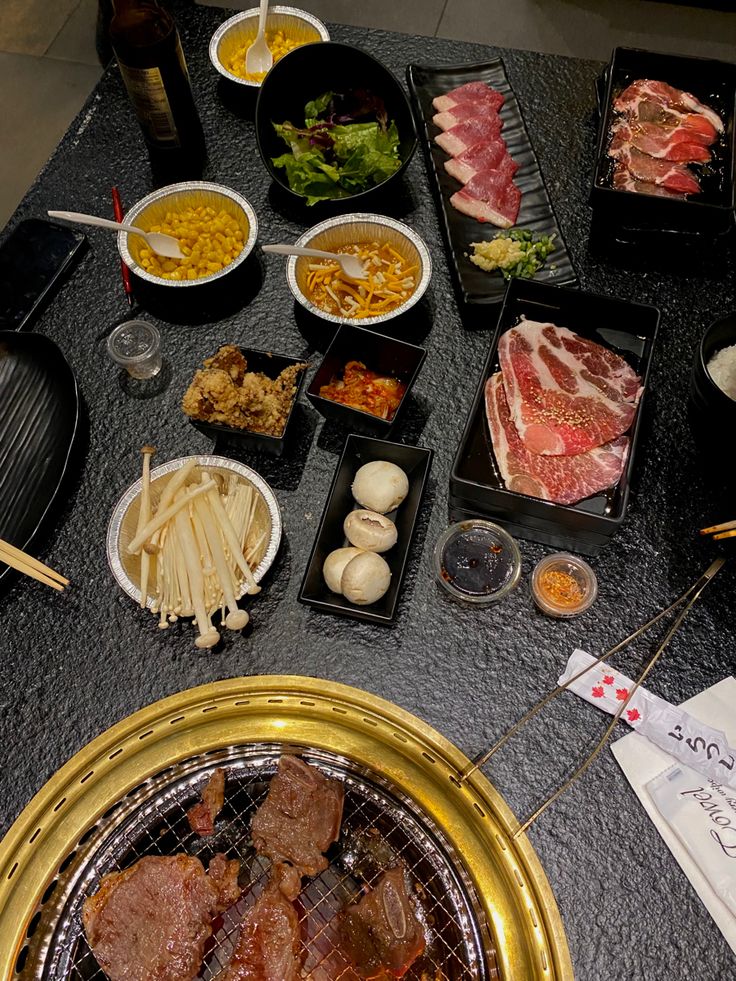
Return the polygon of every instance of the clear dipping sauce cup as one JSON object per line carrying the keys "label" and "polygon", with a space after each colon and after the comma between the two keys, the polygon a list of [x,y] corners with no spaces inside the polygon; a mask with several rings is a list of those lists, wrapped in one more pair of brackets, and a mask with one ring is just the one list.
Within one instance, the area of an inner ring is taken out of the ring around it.
{"label": "clear dipping sauce cup", "polygon": [[521,572],[521,557],[517,544],[506,531],[494,523],[481,519],[472,519],[453,524],[441,535],[435,547],[434,558],[435,574],[440,585],[457,601],[477,606],[489,605],[506,597],[518,584]]}
{"label": "clear dipping sauce cup", "polygon": [[568,553],[557,553],[541,559],[532,573],[532,594],[535,602],[542,611],[550,616],[563,618],[576,616],[588,609],[597,597],[597,579],[593,570],[584,560]]}
{"label": "clear dipping sauce cup", "polygon": [[130,376],[136,379],[149,379],[159,373],[162,365],[160,346],[160,334],[155,325],[141,320],[133,320],[122,323],[113,330],[107,340],[108,353],[111,359],[126,370]]}

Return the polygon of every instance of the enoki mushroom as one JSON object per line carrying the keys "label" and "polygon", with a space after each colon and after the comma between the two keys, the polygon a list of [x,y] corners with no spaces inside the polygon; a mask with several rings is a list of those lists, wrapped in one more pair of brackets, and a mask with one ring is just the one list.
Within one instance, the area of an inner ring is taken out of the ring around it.
{"label": "enoki mushroom", "polygon": [[159,627],[166,628],[181,617],[193,617],[197,628],[196,647],[210,648],[219,641],[220,635],[211,618],[219,611],[225,628],[241,630],[249,621],[249,614],[238,605],[238,595],[259,593],[260,589],[252,573],[262,557],[268,540],[268,530],[259,519],[260,495],[252,485],[232,473],[225,479],[189,465],[184,475],[181,470],[171,476],[161,495],[158,507],[151,515],[147,514],[128,548],[129,553],[150,557],[155,597],[151,609],[158,617]]}

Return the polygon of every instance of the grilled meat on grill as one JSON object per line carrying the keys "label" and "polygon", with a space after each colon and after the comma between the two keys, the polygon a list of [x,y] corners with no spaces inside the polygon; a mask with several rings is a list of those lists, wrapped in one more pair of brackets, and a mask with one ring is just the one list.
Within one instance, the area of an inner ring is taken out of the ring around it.
{"label": "grilled meat on grill", "polygon": [[182,854],[169,857],[144,857],[123,872],[112,873],[104,877],[97,892],[85,900],[82,919],[87,940],[100,966],[111,981],[191,981],[199,972],[206,942],[212,933],[211,921],[230,904],[234,895],[233,876],[237,877],[238,864],[216,855],[212,862],[212,877],[207,875],[199,859]]}
{"label": "grilled meat on grill", "polygon": [[407,892],[404,869],[399,865],[382,875],[375,888],[356,904],[349,907],[341,914],[340,929],[341,947],[360,978],[369,979],[390,977],[399,978],[403,976],[425,949],[426,941],[422,927],[417,918]]}
{"label": "grilled meat on grill", "polygon": [[187,819],[192,830],[201,837],[211,836],[214,832],[214,823],[224,804],[225,778],[225,771],[218,767],[208,781],[201,794],[201,800],[187,811]]}
{"label": "grilled meat on grill", "polygon": [[296,869],[280,863],[274,866],[269,883],[244,918],[239,936],[230,963],[218,981],[299,981],[302,961],[299,920],[293,901],[299,893],[302,879]]}
{"label": "grilled meat on grill", "polygon": [[344,792],[341,782],[326,777],[316,768],[308,765],[296,757],[284,754],[280,759],[278,771],[271,781],[267,796],[253,817],[251,827],[254,845],[258,853],[269,857],[275,862],[287,860],[303,875],[314,875],[327,868],[328,862],[323,854],[339,836],[342,817]]}

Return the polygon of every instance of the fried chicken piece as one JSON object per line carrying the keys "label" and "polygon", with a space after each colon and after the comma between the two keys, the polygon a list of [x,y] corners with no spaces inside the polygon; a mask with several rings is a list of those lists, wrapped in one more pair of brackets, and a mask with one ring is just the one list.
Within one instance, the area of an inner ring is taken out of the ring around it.
{"label": "fried chicken piece", "polygon": [[210,368],[197,371],[193,380],[183,398],[182,407],[185,413],[193,418],[230,425],[240,425],[239,390],[228,373],[221,369]]}
{"label": "fried chicken piece", "polygon": [[240,349],[234,345],[226,345],[221,347],[215,355],[204,361],[205,368],[224,370],[236,386],[242,385],[247,369],[247,362]]}
{"label": "fried chicken piece", "polygon": [[214,823],[224,803],[225,773],[223,769],[217,768],[208,781],[201,794],[201,801],[187,811],[187,819],[192,830],[201,837],[211,836],[214,832]]}

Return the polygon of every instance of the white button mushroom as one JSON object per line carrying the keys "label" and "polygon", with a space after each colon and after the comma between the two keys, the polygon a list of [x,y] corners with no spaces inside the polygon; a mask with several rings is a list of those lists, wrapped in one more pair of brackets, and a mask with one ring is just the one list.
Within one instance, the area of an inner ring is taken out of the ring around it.
{"label": "white button mushroom", "polygon": [[378,460],[363,465],[356,473],[352,486],[353,498],[365,508],[384,514],[397,508],[405,499],[409,490],[409,483],[406,473],[398,466],[388,461]]}
{"label": "white button mushroom", "polygon": [[344,522],[344,532],[350,543],[358,548],[368,551],[381,553],[387,551],[395,545],[397,540],[397,530],[393,522],[382,514],[368,510],[356,510],[349,513]]}
{"label": "white button mushroom", "polygon": [[347,563],[343,572],[341,581],[342,593],[348,601],[357,605],[368,605],[376,602],[384,596],[390,585],[391,573],[387,562],[379,555],[374,552],[362,552]]}
{"label": "white button mushroom", "polygon": [[363,553],[361,549],[353,547],[346,547],[334,550],[327,557],[323,566],[323,576],[330,591],[337,594],[342,594],[341,581],[344,569],[348,562],[349,562],[358,555]]}

